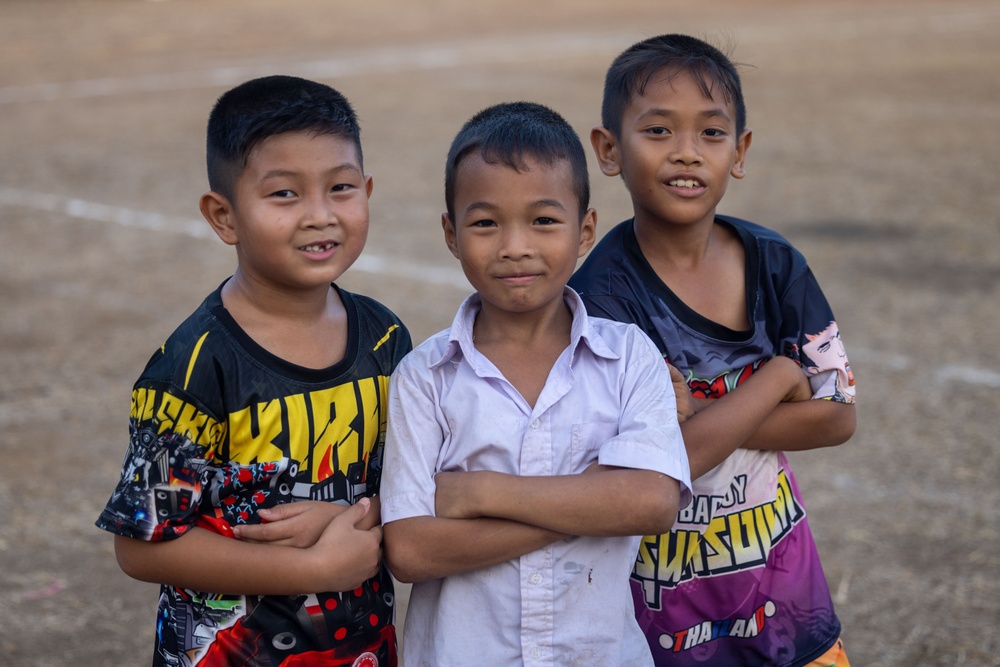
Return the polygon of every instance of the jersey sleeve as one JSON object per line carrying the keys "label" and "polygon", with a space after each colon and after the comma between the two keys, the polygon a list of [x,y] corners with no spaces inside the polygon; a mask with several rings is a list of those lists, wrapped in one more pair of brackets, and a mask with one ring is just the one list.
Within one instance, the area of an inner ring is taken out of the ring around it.
{"label": "jersey sleeve", "polygon": [[225,425],[206,412],[194,398],[168,383],[146,382],[137,384],[133,391],[129,426],[130,438],[119,481],[97,523],[98,527],[123,536],[151,541],[159,541],[173,539],[185,533],[196,523],[212,450],[224,437]]}
{"label": "jersey sleeve", "polygon": [[780,335],[782,352],[798,360],[809,375],[814,398],[831,400],[843,403],[855,403],[854,378],[838,327],[828,302],[811,271],[807,268],[800,276],[792,282],[782,299],[781,328]]}

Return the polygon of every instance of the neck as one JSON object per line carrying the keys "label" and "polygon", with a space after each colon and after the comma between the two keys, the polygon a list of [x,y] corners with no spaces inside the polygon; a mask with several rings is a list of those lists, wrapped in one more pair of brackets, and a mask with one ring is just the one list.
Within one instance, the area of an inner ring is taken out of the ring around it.
{"label": "neck", "polygon": [[233,276],[222,288],[223,305],[234,314],[237,312],[245,315],[262,315],[270,319],[289,321],[296,321],[306,324],[325,318],[329,312],[332,302],[339,301],[333,288],[328,285],[309,290],[298,290],[282,289],[271,284],[263,284],[237,269]]}
{"label": "neck", "polygon": [[710,253],[718,232],[713,216],[704,221],[690,225],[674,225],[635,218],[634,230],[638,244],[644,256],[648,258],[655,258],[675,265],[692,266],[701,263]]}
{"label": "neck", "polygon": [[536,348],[540,342],[559,341],[563,347],[568,343],[572,326],[572,313],[566,303],[561,299],[544,310],[527,313],[515,313],[497,310],[485,301],[476,317],[473,329],[473,339],[477,347],[514,344],[528,348]]}

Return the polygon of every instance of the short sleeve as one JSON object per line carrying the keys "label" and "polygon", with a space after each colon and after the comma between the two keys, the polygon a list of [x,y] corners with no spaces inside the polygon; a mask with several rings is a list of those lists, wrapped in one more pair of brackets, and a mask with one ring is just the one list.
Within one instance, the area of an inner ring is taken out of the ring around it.
{"label": "short sleeve", "polygon": [[381,509],[383,523],[418,516],[435,516],[435,487],[434,480],[438,456],[444,437],[443,430],[437,418],[439,411],[432,383],[409,375],[409,358],[403,361],[391,377],[389,391],[389,406],[381,486]]}
{"label": "short sleeve", "polygon": [[196,521],[208,470],[207,459],[210,451],[226,428],[202,409],[192,397],[168,384],[158,383],[144,383],[136,386],[133,391],[129,427],[130,437],[118,484],[97,522],[98,527],[123,536],[150,541],[170,540],[184,534]]}
{"label": "short sleeve", "polygon": [[814,398],[831,400],[849,404],[855,402],[855,388],[853,375],[839,329],[827,300],[810,270],[806,269],[789,287],[782,299],[782,329],[780,333],[782,341],[782,352],[797,359],[809,375]]}
{"label": "short sleeve", "polygon": [[667,366],[651,340],[636,325],[629,325],[627,354],[621,396],[622,404],[618,434],[601,447],[599,461],[602,465],[654,470],[677,480],[680,486],[681,507],[685,506],[691,498],[691,484],[689,464],[677,416],[676,399]]}

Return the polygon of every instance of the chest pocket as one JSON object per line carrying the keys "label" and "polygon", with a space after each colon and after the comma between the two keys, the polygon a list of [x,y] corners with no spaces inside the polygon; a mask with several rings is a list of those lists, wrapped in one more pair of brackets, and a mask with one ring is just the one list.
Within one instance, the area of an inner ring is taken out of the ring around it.
{"label": "chest pocket", "polygon": [[610,440],[618,435],[618,424],[613,422],[586,422],[573,425],[571,434],[570,451],[571,474],[582,472],[589,466],[597,462],[601,447]]}

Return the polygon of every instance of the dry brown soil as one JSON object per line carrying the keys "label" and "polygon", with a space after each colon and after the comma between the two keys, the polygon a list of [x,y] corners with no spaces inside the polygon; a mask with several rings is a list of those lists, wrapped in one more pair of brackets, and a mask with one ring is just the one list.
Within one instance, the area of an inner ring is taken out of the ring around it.
{"label": "dry brown soil", "polygon": [[[211,102],[228,87],[257,74],[285,72],[329,81],[352,98],[363,120],[366,166],[376,181],[368,254],[342,281],[387,303],[405,319],[417,341],[445,326],[467,289],[440,238],[442,162],[450,138],[468,115],[497,100],[532,99],[557,107],[583,135],[597,122],[602,74],[615,53],[638,39],[661,32],[690,32],[728,46],[743,68],[753,139],[746,180],[733,184],[721,209],[775,227],[806,253],[837,314],[859,386],[860,428],[847,446],[793,455],[855,667],[1000,665],[1000,428],[1000,171],[1000,5],[993,0],[682,2],[671,0],[340,1],[218,0],[133,1],[5,0],[0,5],[0,558],[0,664],[19,665],[149,665],[156,587],[130,580],[115,566],[110,537],[92,526],[116,479],[126,443],[130,385],[154,348],[234,267],[233,255],[199,223],[196,201],[205,188],[202,132]],[[627,216],[629,203],[620,184],[591,171],[602,230]]]}

